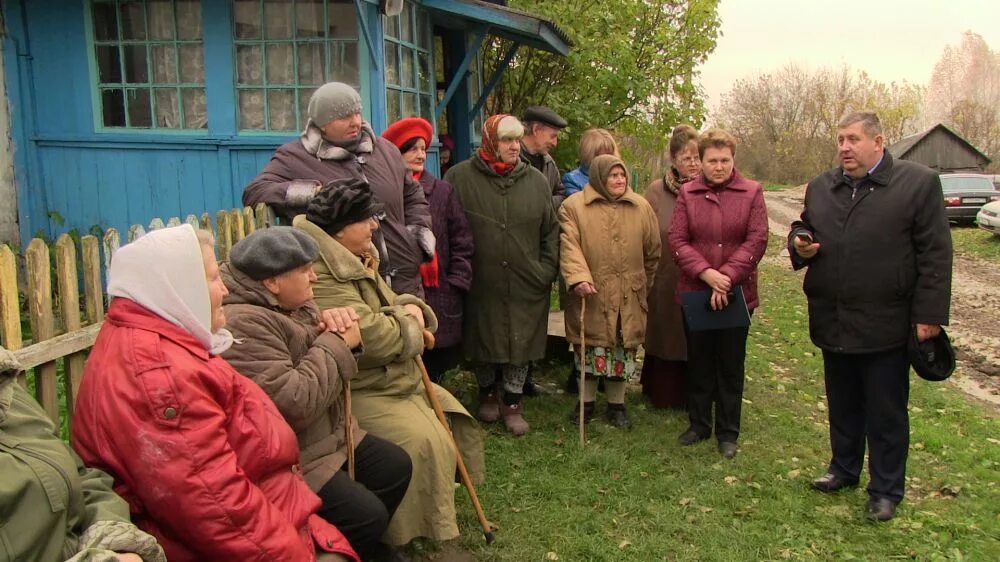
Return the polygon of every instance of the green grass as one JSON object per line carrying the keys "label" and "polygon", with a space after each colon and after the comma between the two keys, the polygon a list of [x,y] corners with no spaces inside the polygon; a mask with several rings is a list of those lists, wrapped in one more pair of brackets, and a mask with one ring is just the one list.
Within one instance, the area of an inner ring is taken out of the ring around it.
{"label": "green grass", "polygon": [[954,248],[956,253],[967,255],[1000,263],[1000,237],[972,225],[971,227],[953,227],[951,230]]}
{"label": "green grass", "polygon": [[[929,383],[914,377],[911,387],[911,440],[907,495],[895,520],[881,525],[867,522],[861,514],[867,497],[862,487],[833,496],[810,491],[809,480],[823,473],[830,454],[820,357],[807,336],[807,317],[799,276],[782,266],[765,264],[762,268],[763,307],[756,313],[748,347],[747,374],[740,453],[733,462],[721,459],[712,440],[682,449],[675,439],[686,427],[686,415],[648,408],[637,393],[630,392],[628,401],[635,428],[622,433],[599,420],[589,425],[587,448],[580,450],[576,425],[567,420],[576,398],[562,394],[526,400],[525,413],[534,430],[523,438],[512,438],[496,426],[487,427],[488,482],[477,490],[489,518],[500,527],[495,544],[486,547],[464,490],[457,490],[463,546],[481,560],[512,561],[558,560],[569,561],[635,560],[746,561],[810,558],[820,560],[999,560],[1000,556],[1000,420],[994,411],[971,401],[948,384]],[[566,375],[567,366],[549,365],[537,377],[558,387]],[[464,374],[445,383],[458,386],[465,397],[474,396],[474,382]],[[782,245],[772,240],[772,254]]]}
{"label": "green grass", "polygon": [[793,185],[772,183],[764,183],[763,189],[766,191],[782,191],[791,189],[797,186]]}

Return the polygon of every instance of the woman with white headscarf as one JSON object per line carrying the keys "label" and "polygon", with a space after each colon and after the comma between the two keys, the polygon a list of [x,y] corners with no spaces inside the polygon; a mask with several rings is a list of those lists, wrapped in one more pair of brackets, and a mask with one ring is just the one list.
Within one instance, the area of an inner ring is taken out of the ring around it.
{"label": "woman with white headscarf", "polygon": [[115,477],[115,490],[129,503],[135,524],[158,539],[171,562],[203,560],[359,560],[339,530],[315,515],[321,503],[300,475],[296,437],[266,393],[217,356],[231,345],[234,337],[226,330],[222,301],[227,292],[220,276],[211,236],[184,225],[155,231],[118,250],[109,269],[108,293],[114,298],[88,360],[72,423],[74,447],[86,463]]}

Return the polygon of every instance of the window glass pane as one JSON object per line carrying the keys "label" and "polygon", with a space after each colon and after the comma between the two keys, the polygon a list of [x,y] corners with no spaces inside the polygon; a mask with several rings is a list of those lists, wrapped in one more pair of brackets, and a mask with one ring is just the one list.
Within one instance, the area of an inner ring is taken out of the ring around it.
{"label": "window glass pane", "polygon": [[388,84],[399,85],[400,81],[400,75],[398,62],[397,47],[396,43],[386,42],[385,45],[385,79]]}
{"label": "window glass pane", "polygon": [[402,86],[409,88],[416,88],[417,86],[414,74],[414,55],[413,50],[405,46],[401,48],[402,58],[400,64],[400,72],[402,83],[401,81]]}
{"label": "window glass pane", "polygon": [[176,0],[176,9],[177,34],[180,39],[185,40],[194,40],[201,39],[203,34],[202,28],[201,9],[201,2],[198,0]]}
{"label": "window glass pane", "polygon": [[257,39],[261,38],[261,6],[258,0],[235,0],[234,5],[234,13],[235,27],[234,34],[237,39]]}
{"label": "window glass pane", "polygon": [[265,48],[267,63],[266,80],[268,84],[294,84],[294,62],[292,56],[292,47],[291,43],[282,43],[280,44],[268,44]]}
{"label": "window glass pane", "polygon": [[174,15],[172,0],[149,0],[147,5],[148,17],[149,35],[151,39],[164,40],[174,40]]}
{"label": "window glass pane", "polygon": [[308,105],[311,97],[316,89],[314,88],[307,88],[298,90],[299,101],[298,104],[300,115],[300,121],[297,129],[304,129],[308,116]]}
{"label": "window glass pane", "polygon": [[145,21],[145,9],[143,1],[122,1],[120,6],[122,33],[122,39],[127,40],[142,40],[146,39]]}
{"label": "window glass pane", "polygon": [[352,0],[333,0],[328,4],[329,38],[344,39],[358,39],[358,22],[356,9]]}
{"label": "window glass pane", "polygon": [[122,89],[106,89],[101,91],[103,114],[103,122],[105,127],[124,127],[126,123],[125,116],[124,94]]}
{"label": "window glass pane", "polygon": [[295,109],[295,99],[294,90],[281,90],[273,89],[267,91],[268,99],[269,129],[274,130],[292,130],[296,129]]}
{"label": "window glass pane", "polygon": [[122,48],[124,53],[125,71],[125,81],[129,83],[147,83],[149,80],[149,74],[147,66],[146,49],[146,45],[126,45]]}
{"label": "window glass pane", "polygon": [[403,11],[399,17],[400,29],[400,34],[399,36],[402,41],[414,43],[414,32],[412,22],[413,13],[412,4],[409,2],[405,2]]}
{"label": "window glass pane", "polygon": [[401,113],[403,117],[410,117],[418,115],[417,94],[408,92],[404,92],[402,95],[402,104]]}
{"label": "window glass pane", "polygon": [[149,89],[129,89],[127,92],[127,103],[129,118],[129,126],[134,127],[148,128],[152,126]]}
{"label": "window glass pane", "polygon": [[399,16],[394,16],[390,17],[384,17],[384,32],[387,37],[395,38],[399,38],[399,29],[400,25],[399,20]]}
{"label": "window glass pane", "polygon": [[185,88],[181,90],[185,124],[185,128],[192,129],[202,129],[207,127],[207,107],[205,94],[205,90],[201,88]]}
{"label": "window glass pane", "polygon": [[429,50],[431,49],[432,39],[432,31],[429,18],[426,12],[422,11],[418,11],[417,16],[417,35],[416,42],[422,49]]}
{"label": "window glass pane", "polygon": [[202,47],[200,44],[184,44],[180,46],[180,81],[183,83],[193,83],[200,84],[204,83],[204,67]]}
{"label": "window glass pane", "polygon": [[96,46],[96,60],[98,68],[98,80],[102,83],[117,83],[121,82],[121,71],[119,53],[119,48],[116,46]]}
{"label": "window glass pane", "polygon": [[296,15],[295,25],[296,31],[295,38],[322,38],[324,35],[324,15],[323,0],[298,0],[295,5]]}
{"label": "window glass pane", "polygon": [[387,118],[389,123],[395,122],[401,118],[401,114],[399,92],[391,89],[386,91],[387,99]]}
{"label": "window glass pane", "polygon": [[433,108],[431,104],[431,96],[420,96],[421,105],[420,116],[426,119],[431,122],[433,122]]}
{"label": "window glass pane", "polygon": [[265,0],[264,5],[265,39],[288,39],[292,37],[292,17],[291,0]]}
{"label": "window glass pane", "polygon": [[178,97],[176,88],[160,88],[154,90],[154,94],[156,118],[155,126],[161,128],[180,128],[180,122],[178,108]]}
{"label": "window glass pane", "polygon": [[262,56],[262,47],[258,45],[238,45],[236,49],[237,80],[239,84],[255,85],[262,84],[263,73]]}
{"label": "window glass pane", "polygon": [[303,85],[322,85],[324,82],[324,54],[325,48],[323,44],[319,43],[308,43],[297,46],[298,56],[298,84]]}
{"label": "window glass pane", "polygon": [[354,42],[337,42],[330,45],[333,58],[331,67],[330,80],[341,81],[356,87],[360,87],[360,76],[358,66],[358,43]]}
{"label": "window glass pane", "polygon": [[177,69],[176,48],[172,45],[155,45],[151,47],[153,71],[153,81],[157,83],[176,83],[178,79],[177,76]]}
{"label": "window glass pane", "polygon": [[255,89],[253,90],[239,90],[240,129],[264,129],[264,90]]}
{"label": "window glass pane", "polygon": [[433,91],[432,73],[431,72],[429,56],[427,53],[418,53],[418,67],[419,89],[423,92],[429,92]]}
{"label": "window glass pane", "polygon": [[94,2],[92,6],[92,17],[94,28],[94,37],[98,41],[118,40],[118,32],[116,11],[114,3],[110,2]]}

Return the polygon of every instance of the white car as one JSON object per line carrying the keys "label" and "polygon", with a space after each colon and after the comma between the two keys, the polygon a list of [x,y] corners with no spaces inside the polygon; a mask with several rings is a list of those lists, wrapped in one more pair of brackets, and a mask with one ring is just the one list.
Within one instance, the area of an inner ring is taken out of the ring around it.
{"label": "white car", "polygon": [[982,206],[977,215],[976,222],[980,228],[988,231],[992,233],[996,236],[1000,237],[1000,201],[993,201]]}

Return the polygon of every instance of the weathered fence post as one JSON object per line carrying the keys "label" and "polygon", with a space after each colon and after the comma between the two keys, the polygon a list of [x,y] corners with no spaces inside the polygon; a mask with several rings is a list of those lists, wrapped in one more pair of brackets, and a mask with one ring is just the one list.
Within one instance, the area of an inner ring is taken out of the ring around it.
{"label": "weathered fence post", "polygon": [[0,245],[0,344],[8,350],[13,351],[22,348],[22,334],[20,320],[19,299],[17,281],[17,274],[16,257],[7,245]]}
{"label": "weathered fence post", "polygon": [[91,235],[81,237],[81,245],[84,282],[84,293],[85,307],[89,323],[93,324],[103,320],[105,311],[104,295],[101,280],[101,263],[98,238]]}
{"label": "weathered fence post", "polygon": [[[36,238],[29,243],[26,255],[28,287],[27,297],[33,344],[50,339],[54,336],[54,320],[53,315],[49,250],[44,241]],[[59,412],[56,363],[52,361],[39,366],[35,372],[36,397],[51,419],[58,423]]]}
{"label": "weathered fence post", "polygon": [[229,252],[232,246],[232,229],[229,212],[223,210],[217,211],[217,222],[216,239],[218,250],[218,255],[217,257],[220,262],[224,262],[228,261]]}
{"label": "weathered fence post", "polygon": [[[67,333],[73,332],[81,328],[79,293],[76,258],[76,251],[74,243],[70,236],[63,233],[56,242],[56,268],[57,282],[61,306],[61,315]],[[67,356],[64,361],[64,382],[66,394],[67,421],[72,419],[74,405],[82,378],[86,352],[77,352]]]}

